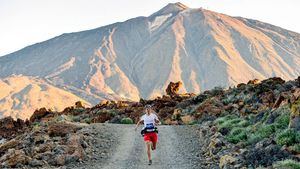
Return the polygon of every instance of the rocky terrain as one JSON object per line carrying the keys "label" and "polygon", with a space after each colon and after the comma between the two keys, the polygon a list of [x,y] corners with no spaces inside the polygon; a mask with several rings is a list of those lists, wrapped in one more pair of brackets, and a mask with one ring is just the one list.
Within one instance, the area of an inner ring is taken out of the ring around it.
{"label": "rocky terrain", "polygon": [[[275,76],[281,77],[285,80],[295,79],[300,73],[300,34],[258,21],[239,17],[234,17],[200,8],[190,8],[180,3],[171,3],[147,17],[139,17],[90,30],[63,34],[43,42],[32,45],[10,54],[0,57],[0,79],[7,78],[14,74],[41,79],[49,84],[81,98],[94,105],[101,100],[124,100],[139,101],[140,98],[153,99],[164,94],[164,90],[171,81],[182,81],[181,93],[187,92],[199,93],[217,86],[227,87],[236,85],[241,82],[245,83],[253,78],[263,79]],[[0,99],[0,104],[5,103],[16,104],[4,110],[0,110],[0,114],[7,116],[18,110],[18,106],[32,107],[26,98],[33,97],[25,94],[19,99],[9,95]],[[52,106],[58,106],[48,98],[44,96],[43,101]]]}
{"label": "rocky terrain", "polygon": [[[0,134],[1,138],[0,151],[0,163],[2,167],[55,167],[59,166],[84,168],[89,165],[98,166],[104,166],[108,168],[121,167],[143,168],[145,156],[139,154],[143,152],[142,139],[138,133],[133,132],[133,126],[124,124],[131,124],[137,121],[142,114],[143,108],[146,104],[151,104],[165,125],[185,125],[184,127],[160,126],[160,143],[162,147],[174,145],[174,151],[166,156],[160,155],[164,149],[156,151],[157,162],[153,164],[164,169],[174,165],[180,168],[281,168],[299,168],[300,140],[300,77],[291,81],[285,81],[278,77],[274,77],[261,81],[255,79],[250,81],[246,84],[242,83],[234,87],[226,89],[217,87],[196,95],[191,93],[179,94],[182,82],[170,83],[165,91],[166,95],[150,100],[142,99],[138,102],[124,101],[104,101],[90,108],[85,108],[80,101],[73,106],[65,108],[62,112],[54,111],[43,108],[36,110],[28,121],[19,120],[15,121],[10,117],[0,120]],[[175,157],[178,152],[184,154]],[[168,157],[173,157],[177,160],[173,161]],[[114,124],[108,123],[120,123],[124,125]]]}

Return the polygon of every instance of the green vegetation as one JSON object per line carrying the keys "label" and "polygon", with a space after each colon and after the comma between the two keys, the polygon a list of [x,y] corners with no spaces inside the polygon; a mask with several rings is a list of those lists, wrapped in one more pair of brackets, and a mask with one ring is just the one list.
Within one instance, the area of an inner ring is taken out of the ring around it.
{"label": "green vegetation", "polygon": [[41,123],[39,122],[35,122],[32,124],[33,126],[32,130],[35,131],[40,131],[41,125]]}
{"label": "green vegetation", "polygon": [[221,129],[225,128],[230,130],[234,127],[237,126],[238,123],[242,121],[241,119],[236,116],[232,115],[226,115],[228,116],[221,117],[216,120],[215,123],[217,123],[219,127],[219,129]]}
{"label": "green vegetation", "polygon": [[274,168],[279,169],[300,169],[300,163],[296,161],[288,159],[288,160],[281,161],[277,162],[273,165]]}
{"label": "green vegetation", "polygon": [[300,133],[293,129],[287,129],[279,133],[278,134],[276,137],[276,143],[280,145],[285,145],[289,146],[293,145],[297,143],[300,143]]}
{"label": "green vegetation", "polygon": [[233,128],[227,137],[226,137],[228,141],[236,144],[237,143],[241,141],[243,141],[247,139],[247,132],[245,128],[235,127],[237,128]]}
{"label": "green vegetation", "polygon": [[119,113],[118,110],[110,109],[112,110],[100,110],[95,113],[97,115],[110,114],[108,115],[115,116]]}
{"label": "green vegetation", "polygon": [[253,134],[249,134],[246,144],[247,143],[248,145],[255,144],[263,139],[260,135]]}
{"label": "green vegetation", "polygon": [[230,115],[226,115],[228,116],[221,117],[216,120],[215,123],[217,123],[219,130],[224,130],[224,129],[229,131],[229,133],[226,137],[226,138],[229,142],[236,143],[247,140],[247,131],[246,127],[249,126],[250,123],[246,120],[240,118],[236,116]]}
{"label": "green vegetation", "polygon": [[261,125],[260,126],[256,132],[253,134],[255,134],[261,137],[262,138],[266,138],[270,136],[274,133],[275,133],[276,129],[275,131],[275,126],[273,124],[269,125],[263,125],[265,124]]}
{"label": "green vegetation", "polygon": [[[265,111],[265,112],[260,120],[255,122],[255,117],[254,116],[242,118],[235,115],[229,115],[216,119],[215,123],[220,131],[226,131],[226,139],[230,142],[235,144],[240,142],[244,142],[248,145],[250,144],[254,144],[260,141],[265,138],[275,137],[276,143],[280,145],[284,145],[291,146],[295,144],[300,143],[300,133],[288,128],[290,117],[290,109],[286,106],[284,106],[273,112],[269,110]],[[266,124],[269,120],[268,119],[276,116],[274,123]],[[294,149],[299,151],[300,146],[296,147],[295,145]]]}
{"label": "green vegetation", "polygon": [[290,147],[290,149],[298,154],[300,153],[300,144],[298,143]]}
{"label": "green vegetation", "polygon": [[215,87],[210,91],[213,96],[215,96],[219,95],[224,92],[224,88],[219,86],[217,87]]}
{"label": "green vegetation", "polygon": [[75,112],[73,113],[80,114],[84,113],[85,109],[83,108],[75,108],[73,111]]}
{"label": "green vegetation", "polygon": [[73,118],[72,118],[74,122],[80,122],[81,118],[80,116],[73,116]]}
{"label": "green vegetation", "polygon": [[133,120],[131,118],[127,117],[128,118],[123,118],[121,121],[122,124],[133,124]]}
{"label": "green vegetation", "polygon": [[85,118],[84,121],[85,123],[90,124],[91,122],[91,118]]}
{"label": "green vegetation", "polygon": [[288,128],[290,121],[290,117],[291,111],[289,107],[285,106],[279,108],[275,111],[277,112],[281,115],[279,116],[275,119],[275,126],[277,130],[282,130]]}

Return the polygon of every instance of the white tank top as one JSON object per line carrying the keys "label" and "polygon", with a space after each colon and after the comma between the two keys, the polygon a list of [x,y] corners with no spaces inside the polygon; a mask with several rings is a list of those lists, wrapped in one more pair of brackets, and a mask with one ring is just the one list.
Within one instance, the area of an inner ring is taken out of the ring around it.
{"label": "white tank top", "polygon": [[157,114],[151,113],[148,115],[146,114],[141,117],[141,120],[145,121],[144,122],[144,127],[147,128],[154,128],[155,126],[155,119],[158,120],[158,117],[155,115]]}

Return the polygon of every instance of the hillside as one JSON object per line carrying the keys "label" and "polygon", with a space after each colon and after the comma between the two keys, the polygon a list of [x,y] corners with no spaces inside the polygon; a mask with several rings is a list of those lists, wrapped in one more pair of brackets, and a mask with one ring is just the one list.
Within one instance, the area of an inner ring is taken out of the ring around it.
{"label": "hillside", "polygon": [[[168,95],[150,100],[142,100],[138,102],[120,101],[104,101],[91,108],[85,108],[80,105],[68,107],[60,112],[53,112],[43,108],[34,112],[29,121],[15,120],[9,117],[0,120],[0,156],[0,166],[5,167],[22,167],[26,166],[37,167],[51,167],[67,166],[73,168],[89,168],[95,166],[101,166],[109,168],[145,168],[143,152],[142,139],[139,132],[134,132],[134,125],[128,125],[106,124],[113,123],[131,124],[138,121],[143,112],[145,105],[151,104],[164,125],[159,127],[159,145],[165,147],[159,147],[153,165],[164,168],[168,168],[172,165],[176,168],[253,168],[262,167],[279,169],[284,168],[296,168],[300,166],[300,125],[299,121],[300,117],[300,77],[291,81],[285,81],[280,78],[271,78],[260,81],[256,79],[229,89],[215,88],[196,95],[187,93],[183,94],[177,93],[180,85],[170,84],[172,90],[167,90]],[[169,145],[176,146],[166,155],[161,153],[167,150]],[[187,126],[167,126],[165,125],[185,125]],[[173,157],[177,159],[173,162],[169,157]]]}
{"label": "hillside", "polygon": [[62,111],[66,107],[73,105],[75,102],[80,101],[84,102],[88,107],[89,103],[71,93],[53,86],[45,81],[37,78],[32,77],[20,76],[11,76],[0,80],[0,118],[10,116],[16,119],[19,118],[24,120],[29,119],[35,110],[40,108],[45,107],[54,111]]}
{"label": "hillside", "polygon": [[183,81],[182,92],[192,92],[196,93],[219,86],[227,87],[256,78],[261,79],[277,76],[287,80],[295,79],[300,73],[300,35],[296,33],[262,22],[239,17],[234,17],[200,8],[196,9],[190,8],[180,3],[167,4],[167,6],[147,17],[139,17],[90,30],[79,32],[63,34],[46,41],[32,45],[8,55],[0,57],[0,77],[4,78],[13,74],[22,74],[28,76],[35,76],[46,79],[54,86],[65,89],[85,99],[93,104],[97,104],[101,100],[114,100],[127,99],[136,101],[140,98],[153,98],[164,94],[164,90],[170,81]]}

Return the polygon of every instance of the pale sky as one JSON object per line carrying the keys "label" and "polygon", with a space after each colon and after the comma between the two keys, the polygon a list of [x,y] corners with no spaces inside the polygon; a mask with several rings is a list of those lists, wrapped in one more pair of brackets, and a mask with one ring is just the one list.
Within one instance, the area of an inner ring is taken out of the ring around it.
{"label": "pale sky", "polygon": [[[157,11],[169,3],[180,1],[178,0],[0,0],[0,56],[13,52],[29,45],[49,39],[60,34],[91,29],[103,26],[109,24],[122,21],[139,16],[148,16]],[[238,16],[255,19],[288,29],[300,33],[300,0],[181,0],[180,2],[192,8],[198,8],[200,7],[234,16]]]}

